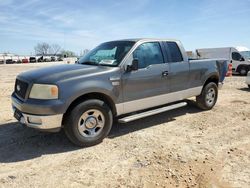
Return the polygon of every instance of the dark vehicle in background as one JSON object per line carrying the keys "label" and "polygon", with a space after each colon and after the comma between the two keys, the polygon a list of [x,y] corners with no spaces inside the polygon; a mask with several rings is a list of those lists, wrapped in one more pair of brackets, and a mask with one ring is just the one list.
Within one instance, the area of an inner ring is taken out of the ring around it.
{"label": "dark vehicle in background", "polygon": [[29,60],[30,63],[36,63],[37,62],[36,57],[30,57]]}
{"label": "dark vehicle in background", "polygon": [[6,59],[5,62],[7,64],[14,64],[14,61],[11,59]]}
{"label": "dark vehicle in background", "polygon": [[43,61],[43,56],[42,56],[38,58],[37,61],[38,62],[43,62],[44,60]]}
{"label": "dark vehicle in background", "polygon": [[0,64],[4,64],[4,60],[0,60]]}
{"label": "dark vehicle in background", "polygon": [[57,61],[63,61],[63,57],[61,56],[60,55],[57,59]]}
{"label": "dark vehicle in background", "polygon": [[56,61],[56,57],[54,56],[52,56],[51,59],[52,62]]}

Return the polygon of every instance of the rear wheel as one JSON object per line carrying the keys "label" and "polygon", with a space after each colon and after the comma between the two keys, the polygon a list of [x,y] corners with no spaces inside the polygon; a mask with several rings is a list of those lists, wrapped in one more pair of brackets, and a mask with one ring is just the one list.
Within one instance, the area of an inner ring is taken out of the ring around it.
{"label": "rear wheel", "polygon": [[247,86],[250,88],[250,85]]}
{"label": "rear wheel", "polygon": [[204,110],[209,110],[213,108],[217,101],[218,95],[218,88],[216,84],[217,83],[211,82],[209,83],[203,87],[202,91],[200,95],[196,97],[196,102],[198,107]]}
{"label": "rear wheel", "polygon": [[98,144],[108,135],[112,126],[113,120],[112,113],[108,105],[102,101],[94,99],[88,100],[79,104],[68,113],[65,118],[65,132],[69,139],[75,144],[82,147],[86,147]]}

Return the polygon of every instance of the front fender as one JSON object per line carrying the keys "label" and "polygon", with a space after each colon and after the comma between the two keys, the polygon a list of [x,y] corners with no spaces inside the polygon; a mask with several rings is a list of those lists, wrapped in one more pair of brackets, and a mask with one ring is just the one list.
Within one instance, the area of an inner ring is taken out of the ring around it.
{"label": "front fender", "polygon": [[84,95],[92,93],[99,93],[107,96],[111,99],[114,104],[121,98],[120,94],[121,88],[120,90],[120,85],[116,86],[114,86],[113,87],[112,82],[108,82],[107,80],[90,80],[90,81],[74,83],[75,84],[69,87],[65,86],[62,87],[71,88],[67,90],[66,89],[62,96],[64,101],[65,101],[65,105],[64,110],[65,112],[72,103],[74,101],[78,98]]}

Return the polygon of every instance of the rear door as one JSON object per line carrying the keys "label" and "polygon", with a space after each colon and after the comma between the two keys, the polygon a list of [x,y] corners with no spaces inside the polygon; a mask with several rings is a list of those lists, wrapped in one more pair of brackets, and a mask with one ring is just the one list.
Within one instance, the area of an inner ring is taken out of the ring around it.
{"label": "rear door", "polygon": [[169,41],[165,42],[164,43],[165,49],[168,55],[169,63],[169,73],[168,77],[170,82],[170,93],[182,91],[187,89],[190,87],[189,82],[189,63],[188,61],[184,61],[184,59],[180,49],[179,48],[178,44],[176,42],[171,42]]}
{"label": "rear door", "polygon": [[122,77],[123,97],[124,101],[123,105],[124,113],[127,113],[144,109],[164,104],[164,101],[161,101],[163,95],[169,92],[168,81],[167,75],[169,68],[168,63],[165,62],[162,52],[161,46],[159,42],[147,42],[138,46],[130,56],[125,64],[131,64],[132,60],[136,58],[139,62],[139,70],[130,72],[125,72]]}

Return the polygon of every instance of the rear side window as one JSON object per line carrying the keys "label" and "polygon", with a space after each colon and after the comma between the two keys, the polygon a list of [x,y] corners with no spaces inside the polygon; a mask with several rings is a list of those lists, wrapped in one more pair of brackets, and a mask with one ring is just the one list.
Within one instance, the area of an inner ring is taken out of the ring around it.
{"label": "rear side window", "polygon": [[175,42],[166,42],[166,45],[170,54],[171,60],[171,62],[179,62],[183,61],[183,57],[181,52],[178,46]]}

